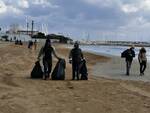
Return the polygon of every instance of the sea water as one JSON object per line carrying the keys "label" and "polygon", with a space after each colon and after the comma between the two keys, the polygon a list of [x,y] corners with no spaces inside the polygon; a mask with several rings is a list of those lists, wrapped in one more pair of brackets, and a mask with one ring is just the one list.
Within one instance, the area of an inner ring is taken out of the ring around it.
{"label": "sea water", "polygon": [[[121,53],[125,50],[131,47],[123,46],[108,46],[94,45],[87,45],[89,46],[85,45],[81,45],[80,48],[84,51],[85,51],[98,54],[103,55],[108,55],[117,56],[121,57]],[[147,52],[146,55],[147,53],[147,58],[150,63],[150,47],[145,47]],[[135,47],[135,49],[136,59],[138,56],[138,52],[139,54],[140,47]]]}

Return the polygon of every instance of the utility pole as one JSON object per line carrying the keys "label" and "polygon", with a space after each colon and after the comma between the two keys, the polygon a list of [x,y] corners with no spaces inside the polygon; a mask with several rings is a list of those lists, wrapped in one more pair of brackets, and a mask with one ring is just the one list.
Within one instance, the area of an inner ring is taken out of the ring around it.
{"label": "utility pole", "polygon": [[29,23],[27,21],[27,36],[28,34]]}
{"label": "utility pole", "polygon": [[34,26],[34,21],[32,19],[32,25],[31,32],[31,36],[33,36],[33,32]]}

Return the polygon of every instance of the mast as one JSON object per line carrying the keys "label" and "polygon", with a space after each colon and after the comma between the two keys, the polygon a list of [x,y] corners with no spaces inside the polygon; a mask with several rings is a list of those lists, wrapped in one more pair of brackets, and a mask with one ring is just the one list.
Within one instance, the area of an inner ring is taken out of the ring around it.
{"label": "mast", "polygon": [[34,21],[32,19],[32,25],[31,32],[31,36],[33,36],[33,32],[34,26]]}

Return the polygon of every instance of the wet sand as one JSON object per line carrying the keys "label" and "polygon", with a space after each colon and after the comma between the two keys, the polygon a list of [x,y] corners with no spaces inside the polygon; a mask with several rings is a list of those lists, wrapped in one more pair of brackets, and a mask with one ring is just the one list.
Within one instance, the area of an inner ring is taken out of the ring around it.
{"label": "wet sand", "polygon": [[[105,57],[88,53],[84,53],[88,62],[89,76],[89,81],[71,81],[71,66],[67,61],[66,77],[66,81],[58,81],[46,80],[48,81],[40,80],[36,80],[30,79],[30,73],[33,67],[36,60],[39,49],[35,51],[34,50],[30,50],[25,46],[16,46],[11,44],[4,47],[0,48],[0,93],[0,113],[150,113],[150,82],[143,82],[117,80],[108,79],[93,76],[93,71],[95,64],[103,62],[103,64],[111,61],[110,59]],[[63,45],[55,45],[57,53],[68,61],[67,59],[69,50]],[[56,63],[57,59],[54,59],[53,63]],[[101,73],[97,73],[97,76],[101,76]]]}
{"label": "wet sand", "polygon": [[108,78],[113,79],[130,80],[139,81],[150,82],[150,63],[147,63],[147,67],[145,71],[144,76],[140,76],[140,66],[138,60],[137,62],[137,58],[134,58],[133,62],[132,63],[130,74],[130,76],[126,76],[126,63],[124,58],[116,57],[112,56],[108,56],[112,59],[108,62],[102,63],[100,62],[95,65],[93,69],[93,72],[92,73],[96,76]]}

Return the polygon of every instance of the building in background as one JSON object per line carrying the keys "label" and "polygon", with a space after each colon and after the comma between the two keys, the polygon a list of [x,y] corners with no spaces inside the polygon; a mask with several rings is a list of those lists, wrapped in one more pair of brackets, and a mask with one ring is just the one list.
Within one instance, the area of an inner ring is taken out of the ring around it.
{"label": "building in background", "polygon": [[39,31],[26,30],[19,28],[19,25],[15,24],[14,24],[9,26],[11,27],[5,32],[0,32],[0,39],[2,40],[6,40],[6,41],[10,40],[13,41],[17,40],[26,41],[32,40],[31,36],[32,38],[32,35],[35,35],[39,33]]}

